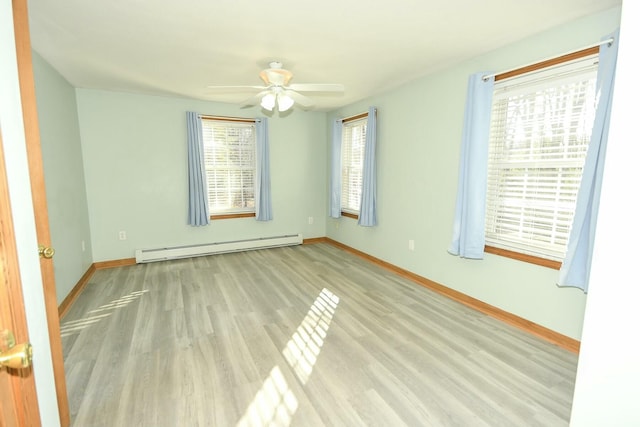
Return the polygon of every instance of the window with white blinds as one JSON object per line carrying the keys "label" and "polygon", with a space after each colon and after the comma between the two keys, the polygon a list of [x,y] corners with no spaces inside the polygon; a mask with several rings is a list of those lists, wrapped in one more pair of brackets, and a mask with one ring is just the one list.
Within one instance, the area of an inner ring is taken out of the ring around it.
{"label": "window with white blinds", "polygon": [[211,215],[223,215],[255,212],[256,137],[255,123],[220,119],[211,119],[203,118],[202,123],[205,167],[208,192],[209,207]]}
{"label": "window with white blinds", "polygon": [[575,208],[576,200],[595,113],[595,83],[597,67],[596,59],[592,56],[495,83],[491,122],[486,217],[486,245],[556,261],[563,261]]}
{"label": "window with white blinds", "polygon": [[362,180],[364,153],[366,131],[367,117],[343,123],[342,142],[342,177],[341,210],[344,212],[358,215],[360,210],[362,187]]}

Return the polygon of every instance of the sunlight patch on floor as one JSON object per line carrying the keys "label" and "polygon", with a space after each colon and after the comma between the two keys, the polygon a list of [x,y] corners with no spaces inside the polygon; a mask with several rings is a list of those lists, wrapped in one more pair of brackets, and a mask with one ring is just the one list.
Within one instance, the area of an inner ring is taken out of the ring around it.
{"label": "sunlight patch on floor", "polygon": [[[283,355],[302,384],[306,384],[316,362],[340,298],[325,288],[316,299],[298,328],[282,351]],[[238,423],[236,427],[259,427],[272,426],[285,427],[289,426],[298,407],[298,401],[293,392],[289,387],[278,365],[276,365],[257,393],[244,415]]]}
{"label": "sunlight patch on floor", "polygon": [[149,291],[150,290],[144,290],[140,291],[135,291],[118,299],[114,300],[107,304],[103,305],[98,308],[87,312],[88,316],[81,319],[66,321],[62,322],[60,327],[61,337],[63,337],[78,333],[92,325],[97,323],[103,319],[112,315],[114,311],[113,310],[124,307],[136,300]]}
{"label": "sunlight patch on floor", "polygon": [[283,350],[283,355],[303,385],[308,381],[327,334],[332,319],[339,302],[339,297],[325,288],[321,292],[313,304],[298,328]]}
{"label": "sunlight patch on floor", "polygon": [[274,426],[285,427],[290,425],[293,416],[298,407],[298,401],[293,393],[290,389],[279,367],[275,366],[267,378],[249,406],[245,414],[237,424],[237,427],[255,427]]}
{"label": "sunlight patch on floor", "polygon": [[132,292],[128,295],[122,297],[116,300],[111,301],[110,303],[103,305],[96,309],[90,311],[87,313],[93,313],[102,311],[111,310],[125,306],[129,304],[137,299],[145,293],[149,292],[149,290],[143,290],[141,291],[136,291]]}

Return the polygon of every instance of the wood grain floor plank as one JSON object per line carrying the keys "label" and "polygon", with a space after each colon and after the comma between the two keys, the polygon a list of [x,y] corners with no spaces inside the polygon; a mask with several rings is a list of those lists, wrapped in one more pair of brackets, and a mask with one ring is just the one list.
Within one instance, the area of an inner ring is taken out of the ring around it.
{"label": "wood grain floor plank", "polygon": [[578,356],[451,300],[333,246],[321,243],[128,266],[96,271],[67,313],[61,325],[71,413],[74,427],[131,426],[358,426],[568,426]]}

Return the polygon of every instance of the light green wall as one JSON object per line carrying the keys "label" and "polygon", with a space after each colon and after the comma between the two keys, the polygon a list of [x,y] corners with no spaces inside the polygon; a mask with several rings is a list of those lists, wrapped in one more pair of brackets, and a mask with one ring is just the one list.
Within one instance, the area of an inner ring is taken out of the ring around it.
{"label": "light green wall", "polygon": [[[460,138],[467,76],[480,70],[502,70],[591,44],[619,25],[619,7],[554,29],[426,77],[331,113],[294,111],[281,119],[276,112],[270,121],[272,182],[275,220],[263,224],[251,219],[215,221],[209,226],[196,228],[186,225],[187,188],[185,111],[192,110],[206,114],[251,117],[261,114],[257,109],[241,109],[232,105],[193,100],[84,89],[74,89],[37,55],[33,55],[53,243],[56,247],[56,276],[59,302],[64,298],[92,262],[134,257],[134,249],[222,241],[301,232],[305,238],[327,236],[365,252],[573,338],[580,338],[586,296],[580,290],[556,288],[557,271],[491,255],[482,261],[461,260],[448,254],[457,181]],[[378,177],[379,226],[372,228],[358,227],[353,219],[327,220],[329,125],[331,119],[365,111],[370,104],[379,107]],[[127,232],[127,240],[117,240],[120,230]],[[415,251],[408,250],[408,239],[415,240]],[[82,239],[87,249],[81,252]]]}
{"label": "light green wall", "polygon": [[[426,77],[389,92],[346,107],[328,115],[328,130],[333,118],[348,116],[365,111],[370,104],[378,108],[378,201],[379,226],[371,228],[357,227],[355,219],[327,219],[327,234],[331,238],[490,304],[576,339],[580,339],[586,296],[575,288],[560,288],[556,287],[557,271],[489,254],[481,261],[461,259],[446,253],[451,237],[457,185],[459,154],[467,80],[470,74],[485,70],[500,71],[579,48],[597,41],[619,25],[620,9],[616,8],[546,32]],[[408,250],[409,239],[415,240],[415,251]]]}
{"label": "light green wall", "polygon": [[[150,96],[97,90],[77,89],[77,95],[93,248],[93,257],[96,262],[134,257],[136,249],[215,242],[298,233],[302,233],[304,238],[320,237],[326,235],[326,114],[315,112],[293,111],[281,119],[276,112],[270,120],[270,154],[274,220],[260,223],[252,218],[218,220],[205,227],[190,227],[187,223],[188,188],[186,134],[186,111],[196,111],[203,114],[243,117],[255,117],[261,113],[254,109],[242,109],[234,105],[177,98]],[[126,231],[127,240],[119,240],[118,231]],[[308,217],[314,217],[313,225],[308,224]]]}
{"label": "light green wall", "polygon": [[77,110],[75,90],[65,79],[35,52],[33,52],[33,64],[46,189],[46,194],[52,245],[55,249],[54,266],[57,300],[59,304],[65,298],[92,264],[90,232]]}

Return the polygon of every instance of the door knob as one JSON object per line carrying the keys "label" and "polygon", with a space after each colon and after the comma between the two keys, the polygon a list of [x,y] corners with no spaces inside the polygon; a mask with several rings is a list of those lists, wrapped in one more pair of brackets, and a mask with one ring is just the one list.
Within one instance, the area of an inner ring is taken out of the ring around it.
{"label": "door knob", "polygon": [[54,256],[55,252],[55,249],[51,247],[46,247],[43,245],[39,245],[38,249],[40,257],[47,258],[45,259],[50,259]]}
{"label": "door knob", "polygon": [[14,346],[6,351],[0,352],[0,366],[15,369],[19,369],[29,367],[32,361],[32,347],[30,343],[22,343]]}
{"label": "door knob", "polygon": [[32,356],[32,346],[28,343],[20,344],[16,345],[13,333],[8,330],[0,330],[0,367],[5,367],[16,369],[25,368],[31,366]]}

